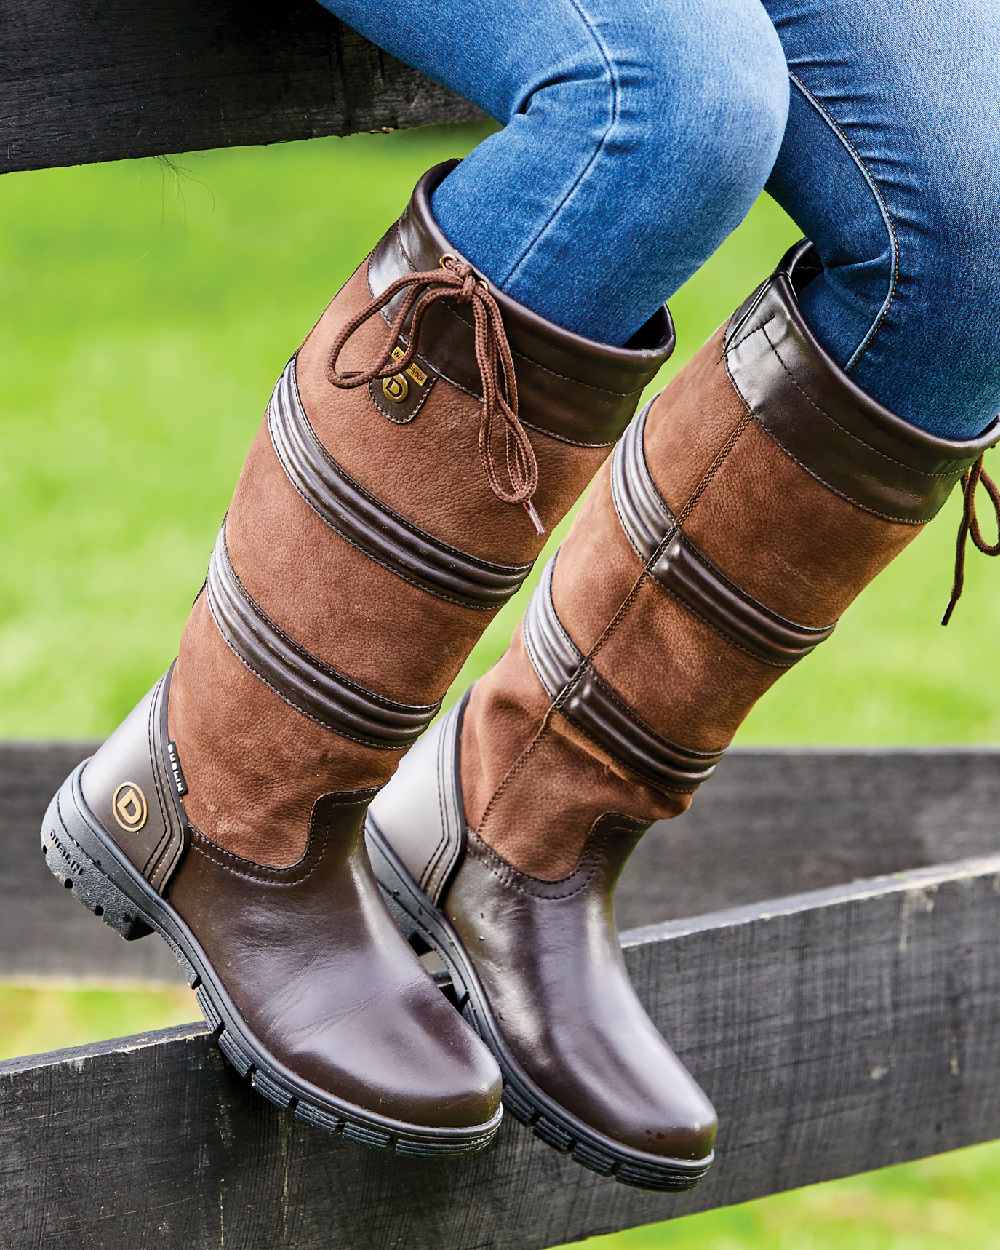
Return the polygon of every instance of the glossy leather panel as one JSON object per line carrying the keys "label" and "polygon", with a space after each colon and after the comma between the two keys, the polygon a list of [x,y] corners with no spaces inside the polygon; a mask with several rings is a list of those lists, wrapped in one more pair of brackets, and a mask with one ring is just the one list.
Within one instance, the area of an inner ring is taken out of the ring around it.
{"label": "glossy leather panel", "polygon": [[486,1121],[495,1112],[499,1091],[498,1072],[487,1052],[458,1018],[393,925],[372,875],[360,830],[372,792],[321,795],[315,803],[306,854],[291,867],[266,869],[223,850],[198,831],[192,831],[191,847],[174,884],[170,901],[194,933],[254,1037],[286,1068],[316,1088],[394,1120],[430,1127],[461,1127]]}
{"label": "glossy leather panel", "polygon": [[461,726],[468,697],[441,718],[404,756],[391,784],[381,790],[371,805],[371,818],[380,829],[392,830],[392,846],[413,879],[434,903],[438,902],[452,875],[462,850],[465,821],[459,781],[459,750]]}
{"label": "glossy leather panel", "polygon": [[186,827],[178,790],[183,788],[182,774],[171,767],[167,738],[166,713],[171,669],[152,689],[84,767],[80,783],[86,803],[121,850],[157,892],[164,894],[186,848]]}
{"label": "glossy leather panel", "polygon": [[884,519],[915,524],[927,522],[940,510],[956,483],[983,451],[1000,440],[1000,420],[993,422],[976,441],[955,442],[930,435],[905,422],[870,398],[835,364],[812,334],[798,307],[796,293],[818,270],[813,246],[803,242],[790,250],[774,275],[731,320],[726,336],[726,364],[733,382],[755,419],[795,461],[830,489]]}
{"label": "glossy leather panel", "polygon": [[578,868],[559,882],[544,882],[516,870],[470,832],[464,858],[444,901],[445,911],[476,970],[505,1043],[532,1080],[554,1101],[606,1137],[646,1154],[698,1160],[710,1154],[715,1137],[715,1114],[707,1098],[655,1028],[631,985],[616,932],[612,896],[616,881],[645,826],[611,813],[594,824]]}

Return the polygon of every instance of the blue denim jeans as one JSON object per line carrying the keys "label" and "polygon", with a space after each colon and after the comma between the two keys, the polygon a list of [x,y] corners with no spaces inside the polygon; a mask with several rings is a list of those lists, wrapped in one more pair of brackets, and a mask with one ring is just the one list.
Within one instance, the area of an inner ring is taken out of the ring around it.
{"label": "blue denim jeans", "polygon": [[825,273],[804,292],[804,310],[816,335],[859,385],[906,420],[938,434],[959,438],[977,435],[1000,406],[1000,252],[995,239],[1000,211],[1000,6],[989,0],[623,0],[321,0],[327,7],[384,48],[480,105],[504,125],[464,160],[435,194],[435,212],[448,238],[497,286],[556,323],[599,340],[623,343],[702,263],[741,220],[765,185],[819,248]]}

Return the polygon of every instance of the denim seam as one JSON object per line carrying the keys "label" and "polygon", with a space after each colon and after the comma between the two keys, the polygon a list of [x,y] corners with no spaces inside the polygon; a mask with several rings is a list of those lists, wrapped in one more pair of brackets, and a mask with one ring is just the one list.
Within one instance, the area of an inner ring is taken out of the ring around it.
{"label": "denim seam", "polygon": [[898,236],[887,204],[874,175],[837,121],[819,100],[808,89],[795,73],[790,71],[789,78],[805,99],[833,132],[861,173],[877,204],[888,234],[892,255],[892,270],[888,291],[884,301],[869,329],[844,366],[845,372],[850,372],[856,367],[864,353],[869,350],[884,323],[895,298],[900,274]]}
{"label": "denim seam", "polygon": [[604,62],[608,82],[612,89],[611,115],[605,130],[585,166],[536,234],[525,247],[503,281],[505,286],[510,285],[528,257],[584,180],[603,150],[619,119],[621,103],[621,86],[611,58],[591,19],[577,0],[567,0],[576,13]]}

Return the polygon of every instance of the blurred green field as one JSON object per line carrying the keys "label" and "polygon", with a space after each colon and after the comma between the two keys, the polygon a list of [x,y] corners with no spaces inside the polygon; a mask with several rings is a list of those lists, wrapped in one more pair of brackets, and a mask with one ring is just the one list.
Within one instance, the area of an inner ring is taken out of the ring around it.
{"label": "blurred green field", "polygon": [[[467,150],[480,136],[475,129],[440,129],[11,176],[0,180],[0,321],[6,365],[0,404],[0,734],[12,738],[104,735],[130,709],[170,659],[239,467],[278,372],[331,294],[398,211],[412,184],[429,163]],[[991,660],[1000,620],[995,567],[973,560],[966,596],[947,635],[936,624],[949,592],[956,505],[848,613],[833,643],[796,668],[756,710],[741,734],[742,743],[954,743],[1000,741],[1000,700]],[[591,1243],[602,1250],[764,1250],[922,1250],[926,1247],[1000,1248],[1000,1147],[990,1147]],[[0,990],[0,1057],[191,1019],[195,1011],[187,992],[16,989]],[[796,232],[771,201],[763,200],[712,262],[671,303],[680,334],[675,369],[764,274]],[[471,659],[455,692],[499,656],[521,607],[517,601],[502,612]]]}

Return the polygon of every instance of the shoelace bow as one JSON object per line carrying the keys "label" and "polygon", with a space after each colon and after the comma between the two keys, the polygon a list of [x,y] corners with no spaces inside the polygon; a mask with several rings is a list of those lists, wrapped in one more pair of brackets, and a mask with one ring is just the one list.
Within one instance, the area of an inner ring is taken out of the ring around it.
{"label": "shoelace bow", "polygon": [[[475,353],[482,384],[481,417],[478,440],[479,452],[490,488],[499,500],[523,506],[538,534],[546,532],[532,500],[538,485],[538,466],[534,450],[519,416],[519,400],[513,359],[499,307],[486,282],[468,263],[451,254],[441,257],[438,269],[410,273],[397,278],[342,327],[331,349],[327,376],[333,386],[348,390],[405,372],[414,359],[420,326],[428,309],[439,300],[450,300],[470,306],[474,320]],[[406,293],[390,326],[387,345],[375,364],[363,371],[339,372],[336,365],[350,337],[405,289]],[[409,342],[404,354],[394,359],[392,353],[412,313],[408,331]],[[502,425],[502,453],[497,433]]]}
{"label": "shoelace bow", "polygon": [[[948,625],[964,589],[966,557],[969,537],[977,549],[985,555],[993,557],[1000,556],[1000,488],[984,469],[984,458],[981,454],[967,473],[962,476],[963,500],[963,513],[957,536],[954,580],[950,601],[942,619],[942,625]],[[989,543],[982,532],[976,509],[976,492],[981,483],[993,504],[998,528],[997,542]]]}

